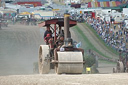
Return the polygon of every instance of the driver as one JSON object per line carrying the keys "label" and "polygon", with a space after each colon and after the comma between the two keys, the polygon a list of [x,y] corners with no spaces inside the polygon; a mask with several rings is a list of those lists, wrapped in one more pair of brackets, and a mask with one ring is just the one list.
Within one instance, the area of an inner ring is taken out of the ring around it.
{"label": "driver", "polygon": [[48,44],[49,39],[52,37],[52,31],[50,30],[50,26],[47,26],[47,29],[44,34],[44,40],[46,43],[47,46]]}

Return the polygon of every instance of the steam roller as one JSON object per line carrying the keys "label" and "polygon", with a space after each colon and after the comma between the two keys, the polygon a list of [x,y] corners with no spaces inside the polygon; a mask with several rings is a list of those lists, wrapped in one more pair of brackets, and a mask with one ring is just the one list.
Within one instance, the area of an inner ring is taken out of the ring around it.
{"label": "steam roller", "polygon": [[[73,43],[73,39],[71,38],[71,34],[69,28],[70,27],[72,27],[76,25],[78,23],[75,21],[70,19],[68,15],[67,17],[67,13],[66,16],[64,18],[60,18],[48,20],[39,24],[39,26],[43,26],[46,27],[50,26],[52,30],[52,32],[54,36],[52,41],[54,42],[52,43],[47,44],[49,45],[40,45],[39,50],[39,59],[38,63],[39,71],[40,74],[45,74],[49,73],[50,69],[54,69],[57,74],[64,74],[62,73],[69,74],[81,74],[83,71],[83,62],[84,64],[83,58],[84,54],[84,50],[80,48],[76,48],[75,44]],[[64,42],[63,40],[61,47],[60,45],[56,43],[61,35],[61,38],[63,34],[64,40]],[[50,48],[52,47],[53,44],[54,46],[54,48]],[[64,29],[64,32],[61,31]],[[53,27],[54,24],[54,29]],[[52,27],[51,25],[52,23]]]}

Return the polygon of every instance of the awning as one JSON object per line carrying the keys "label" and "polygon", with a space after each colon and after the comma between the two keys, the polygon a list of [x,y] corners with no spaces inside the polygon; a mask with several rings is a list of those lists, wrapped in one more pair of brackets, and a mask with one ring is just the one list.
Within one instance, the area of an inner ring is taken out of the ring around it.
{"label": "awning", "polygon": [[[55,18],[53,19],[47,20],[44,22],[38,23],[39,27],[50,26],[52,24],[58,24],[60,26],[64,27],[64,18]],[[74,20],[71,20],[70,18],[69,25],[70,27],[74,26],[78,23]]]}
{"label": "awning", "polygon": [[24,12],[20,13],[20,15],[31,15],[32,13],[27,12]]}
{"label": "awning", "polygon": [[[18,5],[25,4],[33,4],[34,7],[38,6],[42,6],[41,2],[39,1],[38,1],[34,0],[36,1],[28,0],[29,2],[25,2],[25,0],[22,2],[17,2]],[[23,0],[21,0],[21,1],[22,1]],[[26,0],[26,1],[27,1],[27,0]]]}
{"label": "awning", "polygon": [[107,1],[105,2],[88,2],[88,8],[92,8],[101,7],[115,7],[120,5],[122,3],[118,1]]}

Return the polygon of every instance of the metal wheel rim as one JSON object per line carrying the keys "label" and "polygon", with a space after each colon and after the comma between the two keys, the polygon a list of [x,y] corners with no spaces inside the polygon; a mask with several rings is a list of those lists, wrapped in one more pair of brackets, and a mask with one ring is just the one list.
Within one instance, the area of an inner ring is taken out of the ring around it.
{"label": "metal wheel rim", "polygon": [[39,73],[42,73],[43,65],[43,61],[42,57],[43,59],[42,49],[40,47],[39,56]]}

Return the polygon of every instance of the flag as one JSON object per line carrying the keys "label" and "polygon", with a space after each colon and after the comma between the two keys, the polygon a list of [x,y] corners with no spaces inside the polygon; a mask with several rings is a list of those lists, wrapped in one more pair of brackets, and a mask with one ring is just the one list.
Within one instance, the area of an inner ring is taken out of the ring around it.
{"label": "flag", "polygon": [[76,43],[76,48],[80,48],[81,44],[81,43],[80,41],[77,45]]}

